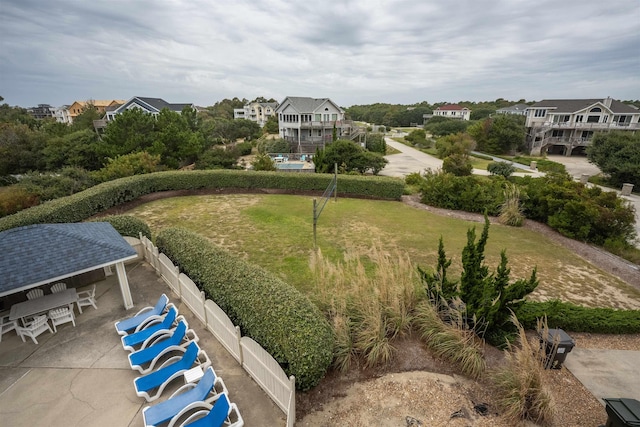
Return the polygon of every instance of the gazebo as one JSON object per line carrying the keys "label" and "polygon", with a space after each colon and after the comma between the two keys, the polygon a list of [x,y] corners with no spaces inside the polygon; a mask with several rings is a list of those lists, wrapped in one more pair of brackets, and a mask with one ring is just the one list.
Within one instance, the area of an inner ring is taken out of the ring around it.
{"label": "gazebo", "polygon": [[84,223],[40,224],[19,227],[0,232],[0,297],[28,290],[49,283],[66,279],[87,272],[115,265],[125,309],[134,307],[125,269],[124,262],[137,258],[137,253],[125,239],[107,222],[88,222]]}

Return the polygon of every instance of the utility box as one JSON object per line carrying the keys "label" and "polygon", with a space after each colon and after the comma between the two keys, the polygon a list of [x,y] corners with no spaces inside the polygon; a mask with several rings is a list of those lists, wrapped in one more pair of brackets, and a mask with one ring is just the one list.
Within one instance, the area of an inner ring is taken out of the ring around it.
{"label": "utility box", "polygon": [[545,369],[561,369],[562,364],[565,360],[568,353],[572,350],[575,345],[575,341],[564,331],[561,329],[548,329],[548,337],[540,336],[540,345],[544,347],[545,355],[544,365]]}
{"label": "utility box", "polygon": [[640,426],[640,403],[637,399],[619,398],[602,398],[606,405],[606,410],[608,417],[605,427],[636,427]]}

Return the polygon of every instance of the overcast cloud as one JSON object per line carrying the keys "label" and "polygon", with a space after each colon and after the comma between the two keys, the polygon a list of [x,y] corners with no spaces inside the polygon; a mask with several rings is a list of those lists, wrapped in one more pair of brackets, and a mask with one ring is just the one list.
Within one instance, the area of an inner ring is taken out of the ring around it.
{"label": "overcast cloud", "polygon": [[618,99],[640,99],[640,1],[636,0],[501,0],[392,0],[349,0],[337,2],[305,2],[294,0],[217,1],[213,0],[129,0],[83,1],[0,0],[0,93],[10,105],[31,106],[42,102],[57,106],[87,99],[128,99],[134,96],[160,97],[171,103],[192,102],[203,107],[232,96],[251,100],[258,96],[281,100],[286,96],[329,97],[342,106],[380,102],[399,103],[476,101],[506,99],[593,98],[611,96]]}

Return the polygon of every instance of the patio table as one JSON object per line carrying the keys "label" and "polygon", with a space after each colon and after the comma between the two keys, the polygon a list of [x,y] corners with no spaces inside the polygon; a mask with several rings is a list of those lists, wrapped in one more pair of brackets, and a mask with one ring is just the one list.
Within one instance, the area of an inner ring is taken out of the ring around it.
{"label": "patio table", "polygon": [[70,305],[76,302],[78,298],[76,288],[71,288],[57,293],[47,294],[42,297],[15,304],[11,307],[9,318],[11,320],[21,319],[24,326],[24,318],[38,314],[48,312],[49,310],[64,306]]}

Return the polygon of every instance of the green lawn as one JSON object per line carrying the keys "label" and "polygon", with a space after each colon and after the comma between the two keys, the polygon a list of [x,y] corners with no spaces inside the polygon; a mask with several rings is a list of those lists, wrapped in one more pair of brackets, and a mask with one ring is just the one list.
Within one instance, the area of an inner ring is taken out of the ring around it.
{"label": "green lawn", "polygon": [[[180,226],[197,232],[240,256],[269,270],[304,292],[311,292],[313,279],[309,266],[309,258],[313,250],[312,219],[312,198],[303,196],[234,194],[227,195],[193,196],[164,199],[139,206],[128,213],[147,221],[155,234],[165,227]],[[398,248],[408,253],[414,264],[429,267],[435,264],[438,239],[443,236],[447,255],[453,259],[452,273],[458,276],[461,251],[466,242],[467,228],[475,226],[479,235],[483,224],[458,220],[438,215],[397,202],[339,198],[337,202],[330,201],[324,209],[317,227],[318,244],[324,255],[336,260],[341,258],[347,249],[355,249],[364,255],[378,239],[385,247]],[[486,252],[487,261],[492,270],[497,266],[501,249],[506,248],[513,279],[529,275],[532,268],[537,265],[541,285],[534,295],[538,298],[557,298],[586,305],[626,308],[640,308],[640,293],[616,278],[596,268],[571,252],[532,231],[492,224]]]}

